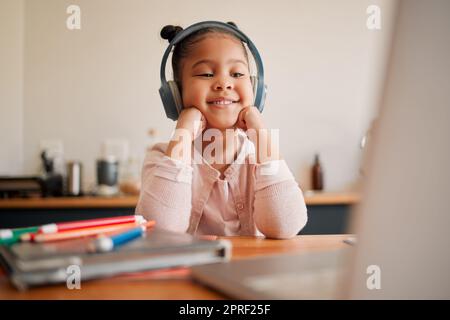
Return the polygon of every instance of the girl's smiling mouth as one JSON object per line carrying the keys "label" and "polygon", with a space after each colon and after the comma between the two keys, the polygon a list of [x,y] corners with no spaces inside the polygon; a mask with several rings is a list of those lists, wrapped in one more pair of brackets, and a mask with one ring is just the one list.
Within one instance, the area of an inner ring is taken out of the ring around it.
{"label": "girl's smiling mouth", "polygon": [[207,101],[207,104],[214,106],[224,107],[225,106],[231,105],[231,104],[239,102],[239,100],[235,100],[224,98],[217,98],[215,99],[214,99]]}

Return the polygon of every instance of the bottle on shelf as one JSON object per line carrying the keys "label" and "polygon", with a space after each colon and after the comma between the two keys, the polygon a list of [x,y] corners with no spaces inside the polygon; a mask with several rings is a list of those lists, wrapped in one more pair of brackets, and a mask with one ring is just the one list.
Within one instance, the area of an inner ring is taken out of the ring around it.
{"label": "bottle on shelf", "polygon": [[320,162],[319,155],[315,153],[314,163],[312,169],[312,190],[317,191],[322,191],[324,183],[323,178],[323,171],[322,166]]}

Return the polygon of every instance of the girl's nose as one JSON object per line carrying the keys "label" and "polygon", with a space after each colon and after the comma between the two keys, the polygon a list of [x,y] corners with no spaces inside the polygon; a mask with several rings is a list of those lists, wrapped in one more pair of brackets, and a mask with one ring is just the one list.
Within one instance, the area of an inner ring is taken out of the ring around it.
{"label": "girl's nose", "polygon": [[233,89],[233,84],[231,80],[222,78],[224,79],[218,79],[218,80],[214,85],[214,89],[217,90],[228,90]]}

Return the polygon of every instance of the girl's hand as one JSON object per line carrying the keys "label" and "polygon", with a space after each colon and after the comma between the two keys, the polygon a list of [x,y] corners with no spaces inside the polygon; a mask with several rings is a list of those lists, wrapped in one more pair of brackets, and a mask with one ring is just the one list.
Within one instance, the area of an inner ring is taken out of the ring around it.
{"label": "girl's hand", "polygon": [[175,131],[169,143],[165,154],[173,159],[180,160],[190,164],[191,162],[191,153],[192,141],[200,135],[206,127],[206,120],[202,113],[196,107],[190,107],[182,110],[178,119]]}
{"label": "girl's hand", "polygon": [[249,107],[244,107],[240,112],[238,116],[238,119],[236,123],[236,127],[239,128],[243,129],[245,131],[249,129],[253,129],[257,130],[266,128],[265,127],[261,114],[257,108],[253,106],[247,106]]}
{"label": "girl's hand", "polygon": [[197,108],[193,107],[184,108],[180,114],[177,124],[176,129],[183,129],[188,130],[191,134],[192,140],[198,137],[203,131],[206,127],[206,120],[204,116]]}
{"label": "girl's hand", "polygon": [[257,108],[253,106],[243,108],[240,112],[235,126],[244,130],[246,133],[249,139],[256,147],[256,160],[258,164],[271,160],[276,160],[280,158],[278,147],[278,141],[272,141],[271,135],[269,135],[270,131],[265,126],[261,114]]}

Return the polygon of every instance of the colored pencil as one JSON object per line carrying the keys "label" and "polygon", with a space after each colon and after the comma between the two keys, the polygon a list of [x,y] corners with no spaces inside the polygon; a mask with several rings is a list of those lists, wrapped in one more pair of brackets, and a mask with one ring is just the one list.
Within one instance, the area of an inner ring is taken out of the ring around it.
{"label": "colored pencil", "polygon": [[104,218],[83,220],[74,221],[57,223],[47,224],[40,227],[38,233],[43,234],[48,234],[55,233],[63,231],[75,230],[83,228],[87,228],[100,226],[117,224],[124,223],[139,222],[137,223],[145,222],[145,219],[140,215],[130,215],[126,216],[121,216]]}
{"label": "colored pencil", "polygon": [[32,227],[19,228],[9,229],[1,229],[0,232],[0,245],[10,245],[20,241],[21,234],[22,235],[28,233],[33,233],[38,231],[39,227],[38,226],[34,226]]}
{"label": "colored pencil", "polygon": [[[116,230],[109,232],[102,233],[98,234],[98,237],[105,236],[111,237],[131,229],[136,227],[134,226],[126,228],[117,230]],[[151,220],[146,223],[141,225],[144,226],[147,230],[155,225],[155,221],[153,220]]]}
{"label": "colored pencil", "polygon": [[15,243],[20,242],[20,235],[13,235],[13,237],[8,238],[0,239],[0,245],[11,245]]}
{"label": "colored pencil", "polygon": [[110,237],[102,236],[96,239],[91,245],[89,249],[93,252],[108,252],[113,250],[138,238],[142,237],[145,232],[146,228],[145,226],[139,226],[134,228],[133,228],[124,232],[120,233]]}
{"label": "colored pencil", "polygon": [[[38,242],[44,242],[65,240],[98,235],[98,234],[102,233],[116,231],[121,229],[133,227],[141,224],[135,222],[133,223],[126,223],[110,225],[78,229],[48,234],[31,234],[31,241]],[[30,235],[30,234],[25,234],[21,237],[26,238],[25,236]],[[21,239],[25,241],[26,239]]]}

